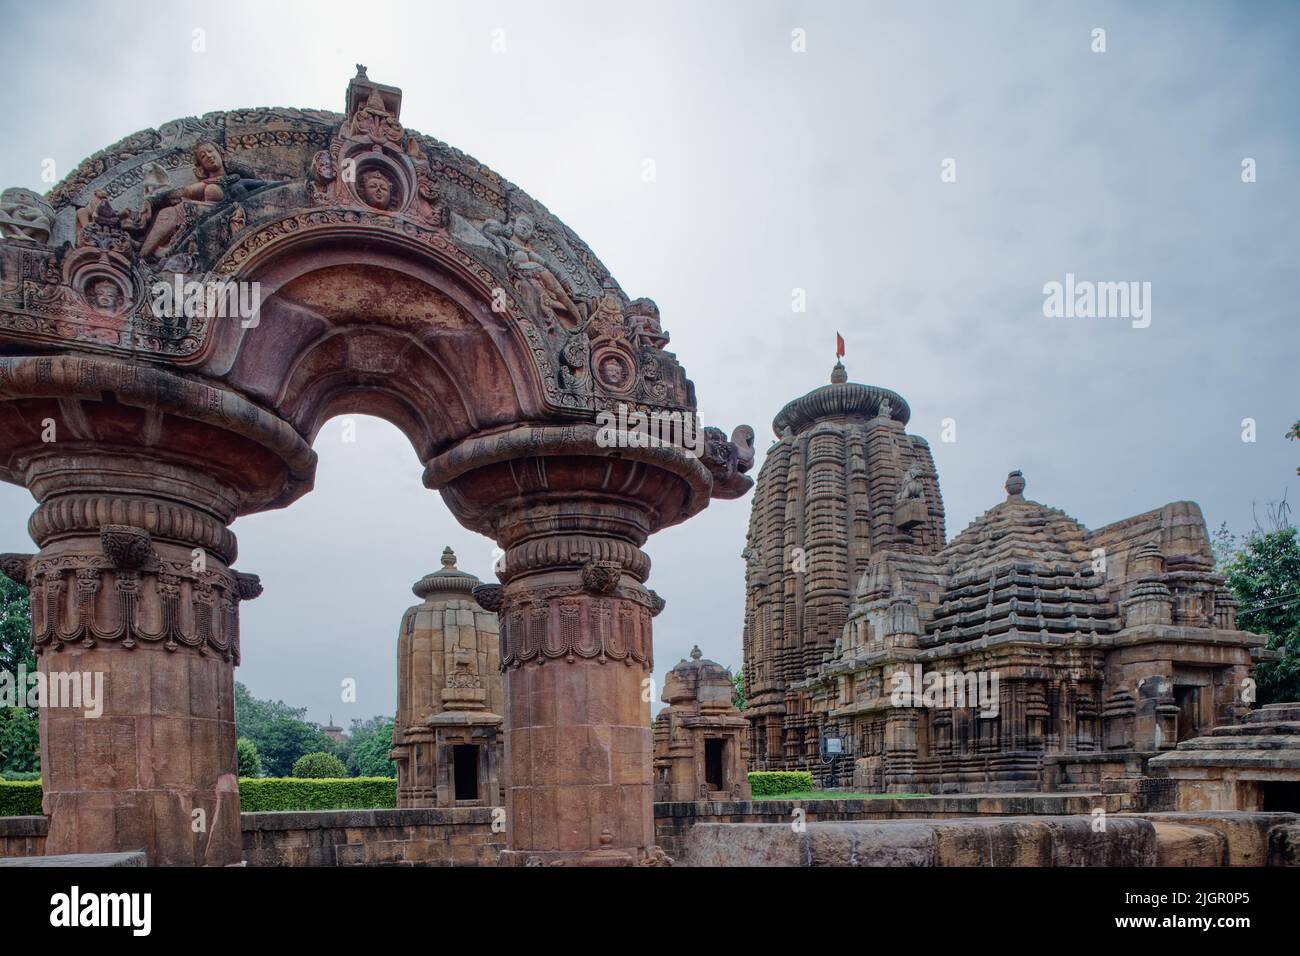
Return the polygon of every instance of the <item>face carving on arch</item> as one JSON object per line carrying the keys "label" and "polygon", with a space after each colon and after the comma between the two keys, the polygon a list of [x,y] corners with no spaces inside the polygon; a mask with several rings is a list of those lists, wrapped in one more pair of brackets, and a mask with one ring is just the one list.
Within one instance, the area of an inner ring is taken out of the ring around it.
{"label": "face carving on arch", "polygon": [[382,210],[389,210],[393,202],[395,191],[393,182],[387,173],[379,169],[371,168],[364,171],[359,178],[360,193],[361,197],[366,203],[374,208]]}
{"label": "face carving on arch", "polygon": [[628,381],[629,371],[626,364],[621,358],[611,355],[603,359],[600,366],[600,378],[608,386],[615,389],[622,388]]}
{"label": "face carving on arch", "polygon": [[118,310],[121,304],[121,294],[117,284],[108,279],[100,279],[92,283],[88,288],[86,297],[90,304],[97,312],[109,314],[114,313]]}
{"label": "face carving on arch", "polygon": [[203,141],[195,145],[192,151],[192,156],[196,170],[203,174],[197,178],[205,180],[224,174],[224,164],[220,153],[215,144],[209,141]]}

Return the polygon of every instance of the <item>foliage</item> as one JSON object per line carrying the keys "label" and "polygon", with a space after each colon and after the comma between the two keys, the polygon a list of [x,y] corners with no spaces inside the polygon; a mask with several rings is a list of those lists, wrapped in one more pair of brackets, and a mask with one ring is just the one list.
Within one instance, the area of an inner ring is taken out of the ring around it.
{"label": "foliage", "polygon": [[[328,779],[264,778],[241,778],[239,783],[242,812],[347,809],[387,809],[396,807],[396,781],[392,778],[346,778]],[[18,782],[0,780],[0,816],[41,815],[42,786],[39,780]]]}
{"label": "foliage", "polygon": [[352,719],[348,735],[334,744],[331,750],[343,763],[351,776],[396,776],[396,766],[387,760],[387,754],[391,747],[392,717],[377,715],[367,719]]}
{"label": "foliage", "polygon": [[347,761],[347,770],[351,775],[361,777],[386,777],[393,778],[397,776],[396,764],[389,759],[388,755],[392,747],[392,737],[395,723],[391,718],[376,727],[361,732],[357,727],[358,722],[354,722],[354,726],[349,757]]}
{"label": "foliage", "polygon": [[1241,603],[1237,617],[1238,627],[1269,636],[1268,648],[1283,651],[1282,661],[1260,663],[1255,670],[1257,697],[1260,704],[1300,699],[1300,541],[1295,527],[1276,527],[1273,531],[1252,533],[1226,569],[1227,584]]}
{"label": "foliage", "polygon": [[262,767],[261,758],[255,743],[247,738],[241,737],[237,739],[237,750],[238,772],[239,777],[261,777]]}
{"label": "foliage", "polygon": [[0,817],[13,816],[41,815],[42,783],[38,781],[0,781]]}
{"label": "foliage", "polygon": [[1228,568],[1235,559],[1240,547],[1237,536],[1231,533],[1225,521],[1211,536],[1211,549],[1216,573],[1226,576]]}
{"label": "foliage", "polygon": [[39,771],[39,720],[36,711],[29,708],[0,708],[0,769],[7,771]]}
{"label": "foliage", "polygon": [[291,776],[299,778],[340,778],[346,776],[346,768],[333,754],[322,752],[316,752],[303,755],[294,763]]}
{"label": "foliage", "polygon": [[[27,588],[0,574],[0,671],[7,672],[14,681],[20,666],[28,673],[36,672],[36,661],[30,645],[31,625],[29,592]],[[39,722],[37,713],[27,708],[12,707],[0,709],[0,771],[33,771],[39,769]]]}
{"label": "foliage", "polygon": [[911,799],[931,796],[925,793],[871,793],[836,791],[812,790],[759,796],[755,795],[755,800],[774,800],[797,801],[822,800],[878,800]]}
{"label": "foliage", "polygon": [[261,757],[263,771],[271,776],[290,776],[295,761],[305,754],[315,752],[334,753],[334,744],[317,726],[303,720],[306,708],[293,708],[281,701],[260,700],[253,698],[244,685],[237,681],[235,688],[236,729],[238,736],[246,738],[255,744]]}
{"label": "foliage", "polygon": [[733,690],[732,703],[739,710],[744,711],[746,704],[744,685],[744,678],[742,670],[738,669],[733,674],[732,678],[733,684]]}
{"label": "foliage", "polygon": [[748,778],[754,797],[770,795],[813,791],[814,783],[812,773],[805,771],[757,771],[748,773]]}
{"label": "foliage", "polygon": [[37,781],[41,780],[42,775],[40,771],[0,771],[0,780],[15,781]]}
{"label": "foliage", "polygon": [[379,809],[396,808],[396,779],[357,777],[327,779],[263,778],[239,780],[241,807],[242,812],[348,809]]}
{"label": "foliage", "polygon": [[36,668],[35,658],[30,646],[31,626],[30,602],[28,589],[0,573],[0,669],[15,674],[21,664],[30,672],[34,672]]}

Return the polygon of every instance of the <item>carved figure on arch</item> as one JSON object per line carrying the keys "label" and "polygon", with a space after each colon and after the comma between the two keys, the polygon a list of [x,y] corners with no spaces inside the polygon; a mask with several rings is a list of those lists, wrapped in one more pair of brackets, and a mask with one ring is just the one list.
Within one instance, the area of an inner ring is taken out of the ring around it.
{"label": "carved figure on arch", "polygon": [[210,140],[202,140],[192,148],[194,183],[187,185],[159,191],[148,197],[148,209],[152,223],[140,249],[141,257],[150,258],[163,251],[187,222],[187,211],[183,203],[187,201],[214,206],[228,200],[242,200],[274,183],[255,178],[245,170],[228,166],[218,146]]}
{"label": "carved figure on arch", "polygon": [[531,290],[546,321],[552,328],[557,325],[571,329],[579,326],[587,320],[589,311],[587,307],[576,302],[533,246],[537,231],[535,222],[530,215],[521,212],[510,224],[491,219],[482,226],[482,234],[507,260],[512,270],[523,284]]}

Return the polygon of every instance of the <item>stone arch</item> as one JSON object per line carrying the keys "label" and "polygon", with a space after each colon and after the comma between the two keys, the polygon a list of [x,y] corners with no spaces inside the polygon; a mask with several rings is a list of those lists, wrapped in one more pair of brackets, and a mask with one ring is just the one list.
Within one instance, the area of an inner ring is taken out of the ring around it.
{"label": "stone arch", "polygon": [[[3,555],[0,570],[30,587],[38,621],[33,638],[43,672],[101,672],[105,678],[104,722],[47,707],[41,714],[50,853],[147,848],[152,864],[236,864],[240,854],[233,716],[233,671],[240,658],[239,604],[261,593],[257,576],[237,570],[236,517],[289,504],[311,488],[317,462],[310,445],[324,421],[346,410],[379,415],[403,430],[421,458],[426,486],[440,492],[461,524],[493,537],[505,551],[499,584],[482,589],[481,604],[501,614],[503,647],[533,648],[505,668],[506,732],[512,737],[506,862],[639,861],[652,855],[649,713],[639,682],[651,667],[650,620],[664,604],[646,585],[650,563],[640,548],[650,534],[749,488],[753,430],[706,430],[699,447],[615,441],[601,423],[613,412],[695,417],[695,391],[671,351],[653,301],[628,298],[586,245],[541,205],[466,155],[400,124],[401,90],[370,81],[362,67],[348,86],[345,111],[239,110],[180,120],[134,135],[87,160],[47,196],[8,189],[0,205],[0,477],[28,488],[39,503],[28,525],[39,552]],[[189,306],[193,290],[235,291],[235,315]],[[571,768],[563,756],[592,750],[604,754]],[[238,308],[257,283],[257,314]],[[554,714],[531,706],[539,698],[555,703]]]}
{"label": "stone arch", "polygon": [[[207,363],[230,385],[267,406],[311,439],[326,419],[343,410],[375,414],[392,422],[407,435],[422,461],[473,434],[521,421],[539,421],[547,418],[544,372],[532,354],[524,328],[528,322],[513,302],[514,322],[504,322],[491,308],[493,293],[482,278],[388,235],[369,240],[359,250],[353,237],[327,230],[310,242],[247,265],[230,275],[231,282],[258,282],[263,303],[257,329],[242,329],[239,322],[226,323],[214,337]],[[276,329],[274,337],[259,333],[263,324]]]}

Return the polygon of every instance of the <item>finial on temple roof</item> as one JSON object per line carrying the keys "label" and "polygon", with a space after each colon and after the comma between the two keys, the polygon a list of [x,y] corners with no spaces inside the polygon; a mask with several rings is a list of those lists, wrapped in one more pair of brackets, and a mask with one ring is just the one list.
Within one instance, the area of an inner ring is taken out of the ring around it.
{"label": "finial on temple roof", "polygon": [[456,568],[456,557],[454,551],[450,546],[446,546],[442,552],[441,563],[444,568]]}
{"label": "finial on temple roof", "polygon": [[356,78],[363,78],[368,79],[366,71],[366,66],[358,63],[356,66],[357,71]]}
{"label": "finial on temple roof", "polygon": [[843,384],[847,382],[847,372],[842,362],[837,361],[832,371],[831,380],[831,384]]}
{"label": "finial on temple roof", "polygon": [[703,657],[702,652],[698,645],[695,645],[690,653],[691,660],[699,660]]}
{"label": "finial on temple roof", "polygon": [[1004,486],[1008,496],[1008,500],[1023,500],[1023,493],[1026,483],[1023,475],[1020,470],[1013,470],[1008,476]]}

